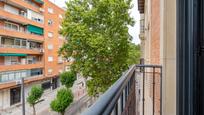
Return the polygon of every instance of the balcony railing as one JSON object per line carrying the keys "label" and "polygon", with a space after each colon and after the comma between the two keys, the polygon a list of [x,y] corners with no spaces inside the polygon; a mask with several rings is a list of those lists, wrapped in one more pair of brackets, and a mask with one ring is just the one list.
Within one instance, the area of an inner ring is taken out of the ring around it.
{"label": "balcony railing", "polygon": [[114,84],[102,95],[99,98],[89,109],[82,114],[85,115],[162,115],[161,111],[162,109],[162,101],[160,97],[162,97],[162,88],[161,90],[162,82],[162,67],[158,65],[133,65],[129,70],[125,72],[119,80]]}
{"label": "balcony railing", "polygon": [[17,48],[24,49],[33,50],[41,52],[42,50],[42,48],[28,48],[27,46],[23,46],[11,45],[0,44],[0,48],[15,48],[19,49]]}
{"label": "balcony railing", "polygon": [[[20,16],[29,20],[31,20],[38,23],[43,24],[44,23],[44,19],[40,20],[36,20],[33,18],[30,19],[27,14],[26,12],[25,14],[25,11],[19,11],[19,13],[18,14],[14,13],[11,12],[6,10],[5,8],[1,7],[0,6],[0,10],[2,10],[9,13]],[[21,14],[20,12],[24,12],[24,13]]]}
{"label": "balcony railing", "polygon": [[32,62],[24,62],[26,63],[18,62],[14,62],[4,63],[0,63],[0,66],[8,66],[17,65],[21,65],[34,64],[42,64],[44,62],[38,61],[34,61]]}

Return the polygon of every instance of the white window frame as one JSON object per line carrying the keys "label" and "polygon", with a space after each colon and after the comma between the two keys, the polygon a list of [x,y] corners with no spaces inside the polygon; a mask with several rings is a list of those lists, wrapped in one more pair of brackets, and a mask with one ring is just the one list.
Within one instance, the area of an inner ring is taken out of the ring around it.
{"label": "white window frame", "polygon": [[53,44],[48,44],[48,49],[51,50],[53,49]]}
{"label": "white window frame", "polygon": [[54,9],[50,7],[48,9],[48,13],[54,14],[52,13],[54,13]]}
{"label": "white window frame", "polygon": [[53,60],[53,56],[48,56],[48,62],[52,62]]}
{"label": "white window frame", "polygon": [[53,70],[52,68],[48,68],[48,74],[52,74]]}
{"label": "white window frame", "polygon": [[48,37],[51,38],[53,37],[53,32],[48,32]]}

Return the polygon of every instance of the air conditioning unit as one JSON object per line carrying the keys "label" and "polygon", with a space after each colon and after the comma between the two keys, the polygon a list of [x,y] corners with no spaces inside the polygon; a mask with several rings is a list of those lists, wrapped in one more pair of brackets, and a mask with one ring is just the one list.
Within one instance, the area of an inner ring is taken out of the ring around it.
{"label": "air conditioning unit", "polygon": [[43,53],[44,53],[44,49],[40,49],[40,52]]}
{"label": "air conditioning unit", "polygon": [[16,83],[16,85],[20,85],[21,84],[21,80],[17,80]]}
{"label": "air conditioning unit", "polygon": [[45,10],[43,8],[39,8],[40,12],[44,12]]}

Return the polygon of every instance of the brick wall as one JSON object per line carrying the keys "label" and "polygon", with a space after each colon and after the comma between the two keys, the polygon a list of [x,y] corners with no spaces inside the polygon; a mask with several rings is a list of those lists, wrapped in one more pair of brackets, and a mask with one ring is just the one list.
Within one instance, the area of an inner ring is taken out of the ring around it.
{"label": "brick wall", "polygon": [[151,64],[160,64],[160,0],[152,0],[151,3],[151,28],[150,26],[151,32],[151,39],[150,54],[150,58],[151,56],[150,60]]}

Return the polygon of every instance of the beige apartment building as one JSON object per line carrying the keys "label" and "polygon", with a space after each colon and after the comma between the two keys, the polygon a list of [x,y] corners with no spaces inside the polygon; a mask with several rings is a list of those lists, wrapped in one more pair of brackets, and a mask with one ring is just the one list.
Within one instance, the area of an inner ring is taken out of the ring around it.
{"label": "beige apartment building", "polygon": [[58,55],[58,49],[62,46],[65,39],[59,33],[60,27],[65,11],[51,2],[47,0],[0,0],[0,110],[2,110],[20,105],[21,101],[21,96],[20,79],[23,77],[25,80],[25,96],[27,96],[30,89],[32,85],[41,85],[45,91],[51,91],[56,88],[60,85],[58,77],[60,73],[64,71],[69,69],[70,62],[66,61]]}
{"label": "beige apartment building", "polygon": [[[141,40],[142,54],[142,58],[144,58],[144,62],[145,64],[158,65],[162,65],[163,70],[162,79],[162,97],[157,97],[162,99],[162,109],[163,110],[159,110],[159,106],[157,106],[157,111],[156,115],[161,111],[163,115],[176,115],[176,0],[138,0],[138,8],[141,16],[140,29],[140,34],[139,36]],[[146,108],[148,108],[148,105],[152,105],[147,101],[145,102]],[[150,96],[146,94],[152,90],[147,88],[145,97],[146,96]],[[144,112],[148,115],[148,109]],[[157,102],[156,105],[158,105]]]}

